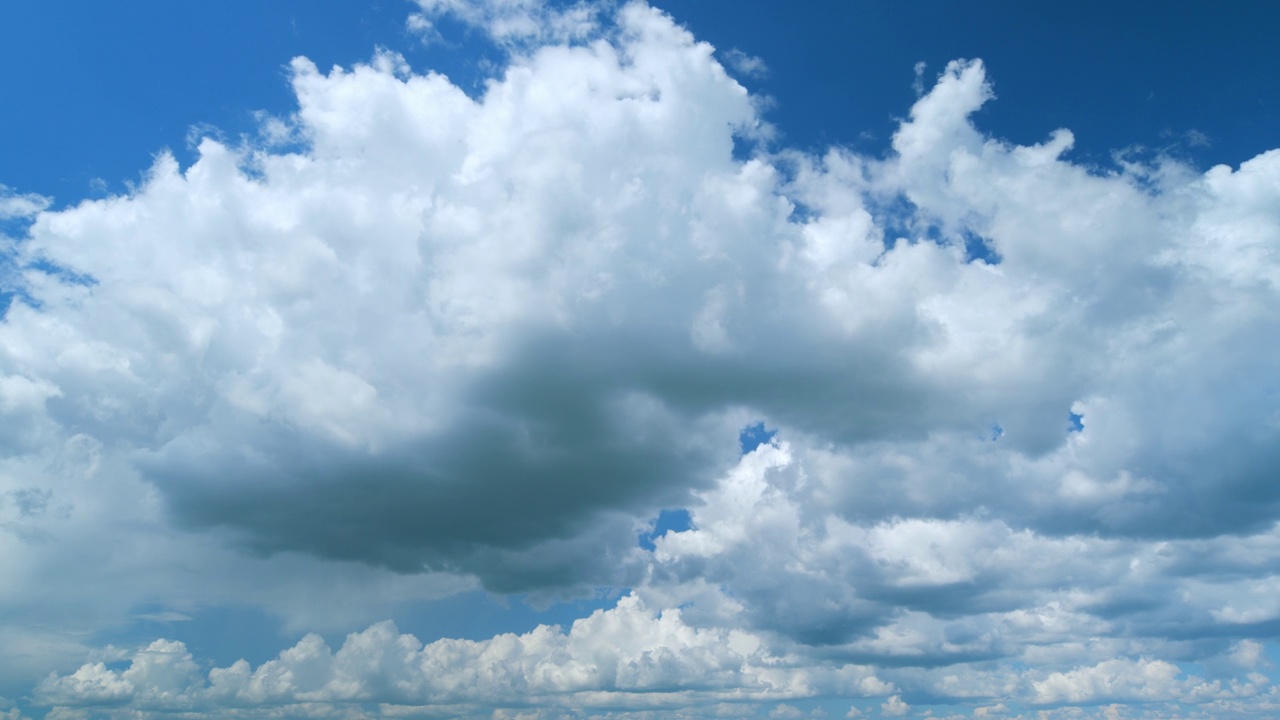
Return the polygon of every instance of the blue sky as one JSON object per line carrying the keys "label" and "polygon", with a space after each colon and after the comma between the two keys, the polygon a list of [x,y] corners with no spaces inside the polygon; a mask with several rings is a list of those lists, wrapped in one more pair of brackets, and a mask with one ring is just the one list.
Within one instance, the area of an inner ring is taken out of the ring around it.
{"label": "blue sky", "polygon": [[1280,384],[1274,368],[1280,311],[1280,46],[1270,3],[1056,4],[667,2],[585,5],[498,0],[232,3],[49,3],[0,7],[0,298],[0,576],[0,720],[141,717],[958,717],[1272,717],[1280,705],[1276,628],[1280,628]]}
{"label": "blue sky", "polygon": [[[1172,149],[1201,164],[1238,163],[1270,147],[1269,135],[1280,120],[1280,94],[1270,70],[1280,59],[1270,29],[1278,11],[1266,3],[1244,2],[1217,7],[1193,2],[1162,3],[1158,13],[1140,4],[1081,3],[989,4],[968,7],[948,1],[879,6],[823,2],[787,8],[773,4],[706,1],[661,4],[700,38],[722,49],[736,48],[767,61],[764,77],[742,77],[747,86],[776,100],[768,112],[788,145],[817,150],[836,143],[878,154],[912,100],[913,66],[923,61],[931,78],[951,59],[979,57],[996,70],[1000,94],[1018,100],[983,110],[985,129],[1016,142],[1036,142],[1047,129],[1069,127],[1077,134],[1076,151],[1095,163],[1107,163],[1112,151],[1125,148]],[[115,6],[71,2],[10,5],[0,12],[7,106],[0,132],[25,141],[4,144],[5,184],[71,202],[91,192],[94,178],[113,188],[136,178],[160,147],[183,153],[192,126],[211,126],[231,135],[253,128],[253,110],[286,112],[294,103],[283,68],[295,55],[306,55],[322,67],[364,61],[375,46],[396,49],[418,69],[443,71],[472,92],[494,56],[474,34],[451,32],[448,43],[424,46],[406,31],[402,3],[294,2],[258,3],[233,1],[215,6],[146,2]]]}

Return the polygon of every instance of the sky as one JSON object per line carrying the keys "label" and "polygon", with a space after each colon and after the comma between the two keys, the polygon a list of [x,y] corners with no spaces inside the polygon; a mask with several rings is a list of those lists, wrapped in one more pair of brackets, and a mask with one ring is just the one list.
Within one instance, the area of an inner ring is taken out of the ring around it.
{"label": "sky", "polygon": [[1271,4],[949,3],[775,3],[678,0],[574,5],[527,0],[230,1],[223,3],[9,3],[0,13],[0,657],[0,720],[199,718],[1268,718],[1280,712],[1280,205],[1280,48]]}

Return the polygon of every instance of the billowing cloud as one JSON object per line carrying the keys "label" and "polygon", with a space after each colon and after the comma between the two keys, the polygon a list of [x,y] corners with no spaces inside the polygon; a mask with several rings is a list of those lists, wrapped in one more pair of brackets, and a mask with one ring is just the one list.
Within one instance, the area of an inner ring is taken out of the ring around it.
{"label": "billowing cloud", "polygon": [[[0,189],[0,213],[31,223],[6,241],[5,292],[12,295],[0,326],[0,609],[26,622],[1,628],[33,667],[56,668],[34,695],[44,705],[156,713],[293,714],[480,712],[489,706],[634,710],[831,697],[877,697],[866,712],[903,717],[932,702],[970,704],[987,716],[1106,703],[1174,703],[1207,712],[1268,713],[1276,698],[1259,643],[1278,629],[1280,386],[1272,366],[1280,331],[1280,150],[1201,174],[1168,158],[1103,170],[1072,163],[1067,129],[1024,147],[984,135],[971,116],[994,96],[981,61],[953,61],[918,100],[879,159],[836,148],[818,157],[764,143],[758,104],[685,29],[649,6],[551,11],[537,3],[426,2],[409,25],[425,32],[444,13],[482,30],[510,52],[509,65],[476,97],[384,50],[367,64],[323,72],[303,57],[290,65],[297,113],[264,120],[262,138],[233,145],[205,138],[188,168],[164,153],[131,193],[51,211],[47,200]],[[83,665],[91,634],[144,605],[234,602],[269,606],[296,629],[364,627],[335,651],[313,634],[266,663],[212,667],[172,639]],[[628,590],[616,606],[572,625],[483,640],[421,642],[376,619],[389,605],[475,586],[552,598],[599,587]],[[692,525],[637,544],[661,508],[687,508]],[[742,456],[738,431],[760,420],[778,436]],[[98,582],[105,590],[91,599],[74,589]]]}
{"label": "billowing cloud", "polygon": [[49,678],[36,690],[43,703],[63,706],[125,704],[150,711],[205,711],[220,708],[240,709],[251,716],[264,706],[286,707],[289,713],[312,715],[308,705],[377,703],[406,706],[444,706],[452,712],[470,712],[489,705],[542,705],[568,709],[616,706],[619,702],[653,708],[677,707],[711,698],[753,701],[809,695],[818,690],[884,691],[890,688],[867,668],[849,665],[821,670],[796,667],[793,659],[771,655],[758,638],[750,633],[693,628],[682,621],[680,610],[651,611],[636,596],[626,596],[614,608],[576,621],[567,632],[546,625],[524,635],[502,635],[483,642],[444,639],[425,645],[387,621],[350,635],[335,653],[319,636],[311,635],[255,669],[244,661],[203,673],[183,644],[160,639],[129,658],[127,667],[112,671],[103,662],[84,666],[71,675]]}

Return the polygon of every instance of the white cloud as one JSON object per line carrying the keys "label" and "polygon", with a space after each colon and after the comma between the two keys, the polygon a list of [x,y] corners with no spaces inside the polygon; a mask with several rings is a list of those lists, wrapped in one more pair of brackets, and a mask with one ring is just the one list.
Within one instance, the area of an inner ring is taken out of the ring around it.
{"label": "white cloud", "polygon": [[[756,146],[744,162],[733,151],[762,124],[757,104],[694,37],[657,11],[632,3],[608,18],[592,6],[425,1],[410,27],[426,33],[446,13],[518,51],[479,98],[384,51],[367,64],[324,72],[302,57],[291,64],[296,115],[263,119],[262,144],[202,141],[189,168],[165,154],[131,193],[52,211],[44,199],[4,192],[0,213],[34,223],[14,244],[16,297],[0,324],[0,613],[4,646],[21,648],[9,677],[36,682],[46,703],[165,711],[284,705],[319,714],[324,703],[481,706],[530,696],[604,708],[832,696],[885,696],[884,713],[905,713],[913,691],[974,703],[1235,702],[1272,692],[1246,674],[1192,680],[1174,661],[1220,657],[1235,644],[1236,672],[1256,669],[1277,605],[1280,499],[1271,481],[1280,446],[1274,361],[1280,321],[1280,150],[1201,174],[1170,161],[1097,172],[1070,161],[1070,131],[1024,147],[988,138],[970,118],[994,94],[981,62],[952,62],[914,106],[883,159],[834,148],[822,158]],[[394,604],[476,587],[498,591],[567,594],[598,586],[634,587],[636,595],[570,629],[423,645],[383,623],[354,634],[335,652],[314,634],[268,663],[206,670],[181,644],[161,640],[131,656],[128,669],[84,659],[84,638],[153,606],[156,617],[215,602],[265,606],[296,630],[348,631],[385,617]],[[688,507],[694,524],[637,548],[636,535],[663,508]],[[780,438],[738,459],[737,430],[761,418]],[[989,247],[988,263],[969,256],[975,242]]]}
{"label": "white cloud", "polygon": [[0,220],[28,218],[48,208],[51,204],[51,199],[38,195],[29,193],[23,194],[14,193],[8,186],[0,184]]}
{"label": "white cloud", "polygon": [[1234,644],[1230,657],[1232,661],[1244,668],[1253,669],[1266,662],[1264,658],[1264,645],[1256,640],[1241,640]]}
{"label": "white cloud", "polygon": [[1064,673],[1055,673],[1034,684],[1035,701],[1041,703],[1092,703],[1121,700],[1174,700],[1184,692],[1185,681],[1180,678],[1181,672],[1177,666],[1165,661],[1144,659],[1136,660],[1108,660],[1095,666],[1078,668]]}
{"label": "white cloud", "polygon": [[209,711],[221,707],[249,709],[283,706],[306,716],[308,703],[380,703],[468,707],[523,706],[531,701],[561,707],[609,707],[623,703],[639,707],[667,707],[722,698],[737,701],[808,696],[818,687],[875,680],[867,669],[849,666],[820,670],[794,667],[794,660],[771,654],[760,642],[739,632],[696,628],[684,623],[679,610],[653,611],[635,596],[626,596],[613,608],[576,621],[567,632],[545,625],[523,635],[502,635],[486,641],[440,640],[425,645],[387,621],[350,635],[335,653],[316,635],[309,635],[274,659],[254,668],[244,661],[203,673],[184,644],[160,639],[131,657],[127,668],[112,671],[103,663],[86,664],[69,675],[48,677],[36,691],[42,704],[64,707],[112,705],[146,712]]}
{"label": "white cloud", "polygon": [[767,76],[769,72],[768,65],[762,58],[748,54],[737,48],[732,48],[724,54],[724,59],[731,69],[741,76],[749,78],[761,78]]}
{"label": "white cloud", "polygon": [[768,716],[770,720],[798,720],[806,716],[805,713],[795,706],[784,703],[781,703],[770,711]]}
{"label": "white cloud", "polygon": [[902,717],[906,715],[910,712],[910,705],[905,702],[897,695],[889,696],[887,701],[881,704],[881,714],[885,717]]}

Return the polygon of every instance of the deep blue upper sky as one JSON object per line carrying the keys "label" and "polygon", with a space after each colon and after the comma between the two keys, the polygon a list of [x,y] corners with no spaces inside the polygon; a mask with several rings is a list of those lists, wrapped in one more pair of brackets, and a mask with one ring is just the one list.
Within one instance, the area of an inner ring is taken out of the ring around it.
{"label": "deep blue upper sky", "polygon": [[[787,4],[755,0],[658,0],[657,4],[723,52],[735,47],[768,63],[768,76],[743,79],[750,88],[777,100],[768,116],[781,131],[780,144],[815,150],[837,142],[877,155],[911,102],[914,64],[924,61],[926,86],[950,59],[980,57],[987,63],[999,99],[983,110],[979,123],[988,132],[1021,143],[1039,142],[1057,127],[1075,132],[1077,159],[1105,165],[1112,150],[1136,145],[1173,152],[1204,166],[1224,162],[1234,165],[1274,145],[1280,121],[1280,46],[1271,35],[1280,20],[1280,5],[1267,2],[1200,3],[1016,2],[960,3],[941,0],[907,3],[827,2]],[[447,44],[424,47],[403,28],[411,3],[383,0],[369,4],[328,0],[226,1],[213,4],[161,2],[100,3],[61,1],[0,4],[0,80],[6,110],[0,115],[0,182],[15,190],[53,195],[59,205],[103,192],[95,177],[117,192],[149,165],[151,156],[166,146],[185,159],[188,128],[212,124],[232,137],[253,127],[252,110],[287,112],[293,104],[284,67],[296,55],[307,55],[322,68],[366,60],[376,45],[402,51],[417,70],[441,70],[471,91],[485,72],[476,59],[474,39],[459,28],[444,27]],[[1194,130],[1208,145],[1189,140]]]}
{"label": "deep blue upper sky", "polygon": [[913,64],[924,60],[926,88],[950,59],[983,58],[995,83],[997,101],[985,108],[979,124],[989,132],[1020,143],[1040,142],[1053,129],[1064,126],[1075,132],[1078,150],[1107,159],[1111,150],[1138,144],[1153,148],[1177,142],[1189,131],[1204,133],[1211,146],[1195,159],[1235,164],[1275,145],[1276,128],[1280,127],[1280,46],[1274,39],[1280,4],[1259,2],[1207,3],[1179,0],[1157,3],[1069,2],[1006,2],[962,3],[939,0],[905,3],[752,3],[750,12],[733,12],[732,3],[697,0],[669,0],[662,4],[700,37],[720,47],[737,46],[766,60],[774,72],[764,90],[779,100],[775,118],[796,144],[860,143],[859,134],[870,131],[868,150],[883,143],[913,98],[911,87]]}

